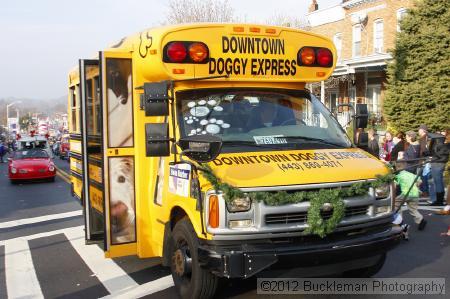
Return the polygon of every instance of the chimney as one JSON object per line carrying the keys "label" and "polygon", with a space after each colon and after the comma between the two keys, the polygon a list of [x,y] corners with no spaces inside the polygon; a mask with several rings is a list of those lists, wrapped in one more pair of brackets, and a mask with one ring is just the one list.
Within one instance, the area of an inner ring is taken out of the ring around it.
{"label": "chimney", "polygon": [[312,1],[309,7],[308,12],[311,13],[317,10],[318,10],[318,4],[316,0],[312,0]]}

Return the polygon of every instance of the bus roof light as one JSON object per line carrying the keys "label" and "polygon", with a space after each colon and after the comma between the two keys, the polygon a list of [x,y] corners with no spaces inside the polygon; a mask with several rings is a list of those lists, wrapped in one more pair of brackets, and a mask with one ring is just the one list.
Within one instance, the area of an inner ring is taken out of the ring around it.
{"label": "bus roof light", "polygon": [[181,42],[173,42],[172,44],[171,42],[167,48],[167,55],[171,62],[181,62],[186,58],[187,54],[186,48],[184,44]]}
{"label": "bus roof light", "polygon": [[233,31],[236,32],[244,32],[244,27],[233,27]]}
{"label": "bus roof light", "polygon": [[265,33],[274,34],[276,33],[276,29],[271,28],[267,28],[266,30],[265,28]]}
{"label": "bus roof light", "polygon": [[315,53],[314,49],[309,47],[305,47],[300,50],[300,56],[301,64],[309,66],[314,64],[315,60]]}
{"label": "bus roof light", "polygon": [[317,51],[317,61],[320,66],[327,67],[331,66],[333,62],[333,56],[330,50],[326,48],[319,48]]}
{"label": "bus roof light", "polygon": [[208,49],[205,44],[198,42],[193,42],[189,47],[189,55],[192,60],[193,61],[198,63],[199,62],[203,62],[208,56]]}
{"label": "bus roof light", "polygon": [[249,31],[255,33],[259,33],[260,32],[260,28],[256,27],[251,27],[250,26]]}
{"label": "bus roof light", "polygon": [[172,72],[173,70],[173,74],[185,74],[185,69],[173,69]]}

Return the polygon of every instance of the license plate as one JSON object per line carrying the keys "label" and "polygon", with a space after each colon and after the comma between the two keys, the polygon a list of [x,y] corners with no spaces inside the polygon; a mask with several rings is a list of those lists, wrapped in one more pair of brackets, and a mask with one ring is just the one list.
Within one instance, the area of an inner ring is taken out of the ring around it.
{"label": "license plate", "polygon": [[39,169],[39,172],[42,173],[46,171],[45,169]]}
{"label": "license plate", "polygon": [[27,173],[28,171],[24,169],[20,169],[19,172],[20,173]]}

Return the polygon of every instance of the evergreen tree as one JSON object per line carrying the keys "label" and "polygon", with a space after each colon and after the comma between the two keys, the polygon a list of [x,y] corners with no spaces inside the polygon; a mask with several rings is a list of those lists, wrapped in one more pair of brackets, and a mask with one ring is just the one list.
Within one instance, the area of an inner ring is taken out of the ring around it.
{"label": "evergreen tree", "polygon": [[384,103],[384,113],[391,127],[398,130],[416,130],[420,124],[427,124],[430,130],[442,129],[450,126],[450,0],[418,0],[414,9],[410,10],[401,23],[401,31],[397,36],[396,47],[393,53],[393,60],[388,66],[388,84],[386,96]]}

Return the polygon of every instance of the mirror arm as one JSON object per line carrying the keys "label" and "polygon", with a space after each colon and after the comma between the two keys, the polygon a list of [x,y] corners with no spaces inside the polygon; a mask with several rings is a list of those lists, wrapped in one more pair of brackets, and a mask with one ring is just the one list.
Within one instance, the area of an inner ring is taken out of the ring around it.
{"label": "mirror arm", "polygon": [[[169,165],[187,164],[189,164],[192,168],[192,169],[196,171],[197,169],[197,165],[194,163],[188,160],[183,159],[183,155],[186,155],[184,154],[192,151],[190,149],[186,149],[186,150],[181,151],[179,155],[179,159],[177,162],[176,160],[169,162]],[[175,142],[174,145],[176,144]]]}
{"label": "mirror arm", "polygon": [[[174,81],[169,81],[169,86],[170,92],[169,101],[171,112],[172,118],[171,116],[172,130],[173,136],[172,140],[173,144],[172,149],[174,157],[174,162],[177,163],[177,151],[175,138],[176,134],[176,130],[175,113],[175,108],[174,104],[175,100],[174,87]],[[181,153],[180,155],[180,161],[181,159]]]}

